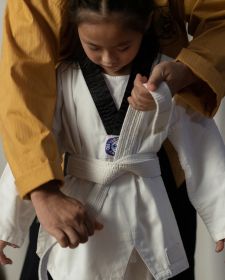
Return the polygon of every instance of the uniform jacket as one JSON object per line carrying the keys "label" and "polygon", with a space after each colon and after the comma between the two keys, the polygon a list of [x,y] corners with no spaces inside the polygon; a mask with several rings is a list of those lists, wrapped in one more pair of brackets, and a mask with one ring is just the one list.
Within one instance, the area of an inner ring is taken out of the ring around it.
{"label": "uniform jacket", "polygon": [[[62,0],[30,1],[26,0],[8,0],[4,21],[3,44],[0,68],[0,77],[1,81],[0,94],[1,99],[0,108],[0,127],[5,153],[13,172],[20,195],[24,197],[32,190],[49,180],[56,179],[63,181],[63,175],[55,139],[51,131],[56,98],[55,97],[56,88],[55,69],[58,62],[68,51],[71,41],[68,35],[68,0]],[[196,110],[208,116],[212,116],[216,111],[225,92],[225,52],[224,48],[225,28],[225,0],[188,0],[180,1],[156,0],[157,9],[155,16],[158,28],[158,33],[161,39],[162,50],[168,55],[172,55],[190,67],[193,72],[206,83],[187,89],[179,93],[180,98]],[[184,26],[187,21],[189,33],[194,36],[194,40],[188,45],[186,30]],[[168,12],[172,4],[175,8],[172,13]]]}
{"label": "uniform jacket", "polygon": [[[71,66],[59,73],[59,86],[57,107],[54,124],[54,131],[61,153],[69,153],[65,186],[61,189],[64,193],[83,202],[92,215],[97,215],[99,220],[104,224],[104,229],[90,238],[86,244],[82,244],[74,250],[62,248],[42,228],[39,235],[38,246],[38,253],[41,259],[40,264],[40,279],[45,280],[47,268],[55,280],[72,280],[76,274],[76,280],[97,280],[122,279],[132,251],[136,249],[156,280],[162,280],[167,279],[186,269],[188,265],[177,226],[161,176],[157,155],[163,141],[168,137],[178,153],[181,164],[185,172],[188,192],[190,199],[205,223],[213,239],[217,241],[225,237],[225,219],[224,215],[225,191],[225,147],[214,121],[204,117],[190,109],[175,105],[167,86],[162,84],[158,91],[152,94],[158,106],[155,111],[141,112],[128,108],[116,148],[114,144],[115,137],[109,138],[89,91],[81,70]],[[8,166],[0,182],[0,202],[1,206],[0,227],[0,239],[21,245],[35,214],[31,202],[20,198],[16,190],[13,176]],[[117,103],[121,103],[121,94],[113,96]]]}

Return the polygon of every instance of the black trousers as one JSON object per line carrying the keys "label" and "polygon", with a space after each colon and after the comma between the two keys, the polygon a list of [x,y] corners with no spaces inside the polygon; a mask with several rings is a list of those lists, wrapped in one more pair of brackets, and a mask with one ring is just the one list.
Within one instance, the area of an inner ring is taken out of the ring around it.
{"label": "black trousers", "polygon": [[[179,188],[177,188],[174,179],[167,156],[164,150],[165,149],[161,149],[158,155],[159,157],[163,181],[164,181],[171,204],[177,221],[181,236],[190,266],[187,270],[176,276],[170,279],[177,280],[194,280],[194,258],[196,238],[196,212],[195,210],[189,201],[188,197],[185,183]],[[20,280],[38,280],[38,266],[39,260],[36,254],[36,247],[39,225],[36,220],[35,220],[31,227],[30,232],[30,239],[28,248]],[[49,274],[49,280],[51,277]]]}

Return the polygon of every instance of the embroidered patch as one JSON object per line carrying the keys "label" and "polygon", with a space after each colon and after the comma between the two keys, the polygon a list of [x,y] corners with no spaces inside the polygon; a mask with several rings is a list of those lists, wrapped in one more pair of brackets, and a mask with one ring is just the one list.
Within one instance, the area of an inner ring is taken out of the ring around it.
{"label": "embroidered patch", "polygon": [[109,136],[109,137],[106,141],[105,147],[105,151],[107,155],[114,156],[116,151],[118,141],[119,137],[120,136]]}

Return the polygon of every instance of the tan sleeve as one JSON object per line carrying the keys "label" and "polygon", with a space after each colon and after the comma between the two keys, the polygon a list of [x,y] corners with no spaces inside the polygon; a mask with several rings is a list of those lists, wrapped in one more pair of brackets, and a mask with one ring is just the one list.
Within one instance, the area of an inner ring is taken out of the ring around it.
{"label": "tan sleeve", "polygon": [[54,137],[51,131],[56,98],[56,79],[55,68],[59,54],[59,40],[65,5],[66,0],[62,1],[52,0],[39,1],[33,0],[8,0],[4,19],[2,52],[0,64],[0,85],[0,128],[5,154],[14,174],[19,192],[22,198],[31,191],[42,184],[54,179],[62,181],[63,177],[61,162]]}
{"label": "tan sleeve", "polygon": [[225,0],[184,0],[184,4],[186,12],[189,33],[194,37],[187,48],[182,49],[177,59],[184,63],[199,77],[207,84],[198,85],[198,92],[193,88],[193,95],[187,90],[180,93],[179,96],[197,110],[208,116],[213,116],[218,108],[222,99],[225,94]]}

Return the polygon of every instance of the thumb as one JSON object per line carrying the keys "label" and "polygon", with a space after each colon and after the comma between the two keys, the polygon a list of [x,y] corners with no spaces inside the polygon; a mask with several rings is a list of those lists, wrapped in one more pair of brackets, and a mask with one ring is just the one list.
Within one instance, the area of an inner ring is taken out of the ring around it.
{"label": "thumb", "polygon": [[144,76],[139,75],[141,74],[137,74],[134,81],[134,85],[138,86],[142,86],[144,85],[142,84],[147,82],[147,78]]}
{"label": "thumb", "polygon": [[149,91],[155,91],[164,79],[163,70],[163,68],[161,64],[159,64],[154,67],[150,76],[147,83],[147,87]]}
{"label": "thumb", "polygon": [[95,225],[94,223],[95,229],[96,230],[102,230],[104,226],[102,225],[104,224],[102,224],[96,220],[95,221]]}

